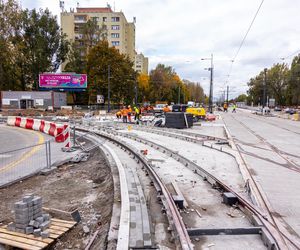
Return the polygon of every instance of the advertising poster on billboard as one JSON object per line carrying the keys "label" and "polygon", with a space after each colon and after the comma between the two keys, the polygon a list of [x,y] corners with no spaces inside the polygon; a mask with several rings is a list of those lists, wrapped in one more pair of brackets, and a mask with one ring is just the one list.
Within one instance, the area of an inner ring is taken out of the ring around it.
{"label": "advertising poster on billboard", "polygon": [[87,87],[87,75],[85,74],[77,74],[73,73],[57,74],[45,73],[39,75],[39,86],[40,88],[51,89],[86,89]]}

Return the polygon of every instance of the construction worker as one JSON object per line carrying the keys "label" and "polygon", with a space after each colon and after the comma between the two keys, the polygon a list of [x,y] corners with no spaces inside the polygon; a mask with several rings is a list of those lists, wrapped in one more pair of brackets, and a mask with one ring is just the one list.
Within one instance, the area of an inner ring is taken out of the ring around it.
{"label": "construction worker", "polygon": [[169,105],[165,105],[163,109],[163,112],[166,113],[171,111],[169,107],[167,106]]}
{"label": "construction worker", "polygon": [[225,104],[224,102],[223,106],[224,112],[227,112],[228,107],[226,102]]}
{"label": "construction worker", "polygon": [[135,106],[134,109],[135,115],[134,120],[137,121],[139,120],[140,111],[138,107]]}
{"label": "construction worker", "polygon": [[236,113],[236,104],[233,104],[233,108],[232,113]]}
{"label": "construction worker", "polygon": [[123,109],[121,110],[123,123],[127,123],[128,110],[127,110],[126,106],[123,106]]}
{"label": "construction worker", "polygon": [[116,114],[117,119],[121,119],[122,113],[120,109]]}
{"label": "construction worker", "polygon": [[130,122],[131,124],[131,120],[132,110],[130,105],[128,105],[127,114],[129,123]]}

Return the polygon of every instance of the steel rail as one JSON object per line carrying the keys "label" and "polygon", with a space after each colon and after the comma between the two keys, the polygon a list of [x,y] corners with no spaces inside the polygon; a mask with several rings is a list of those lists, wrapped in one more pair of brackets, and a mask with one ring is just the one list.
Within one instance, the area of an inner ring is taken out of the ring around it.
{"label": "steel rail", "polygon": [[[288,236],[277,227],[275,226],[277,225],[275,221],[271,222],[267,220],[265,213],[257,207],[250,203],[237,193],[231,188],[214,176],[196,164],[178,153],[158,144],[143,138],[138,137],[138,136],[126,133],[126,134],[116,131],[112,131],[111,129],[107,132],[117,135],[129,138],[130,139],[136,140],[140,142],[154,146],[157,150],[162,149],[163,153],[169,152],[170,156],[180,161],[180,160],[185,162],[187,167],[189,166],[193,171],[201,176],[214,186],[218,186],[224,190],[232,193],[236,195],[238,199],[240,204],[258,217],[268,231],[276,242],[278,249],[286,249],[287,247],[286,243],[283,238],[289,241],[296,249],[300,249],[298,244],[296,243]],[[263,201],[266,202],[263,196]],[[270,216],[271,220],[274,217]],[[264,205],[268,208],[267,204]],[[104,130],[106,128],[101,128]],[[200,173],[197,171],[199,169]],[[261,197],[263,195],[260,193]]]}
{"label": "steel rail", "polygon": [[[235,146],[237,152],[238,152],[239,156],[247,170],[255,189],[257,193],[260,197],[258,197],[260,201],[259,205],[263,207],[266,211],[268,213],[268,217],[272,220],[272,223],[271,223],[275,230],[277,230],[281,238],[285,245],[285,248],[284,248],[284,244],[280,249],[293,249],[294,248],[289,248],[286,241],[287,241],[296,249],[300,249],[300,243],[297,239],[295,243],[294,241],[296,240],[291,239],[291,238],[288,231],[286,230],[284,226],[281,226],[281,229],[279,228],[277,220],[272,214],[272,212],[270,206],[271,206],[265,195],[263,194],[262,189],[259,185],[255,180],[243,156],[242,157],[242,153],[239,148]],[[232,143],[235,145],[235,144],[232,138]],[[226,126],[226,122],[224,121],[225,126]],[[267,216],[263,216],[264,219]],[[239,122],[239,121],[234,118],[235,120]],[[282,222],[279,223],[282,224]],[[276,241],[279,242],[281,241]]]}
{"label": "steel rail", "polygon": [[[97,135],[111,141],[116,144],[125,149],[131,153],[148,169],[157,184],[158,184],[163,195],[166,200],[166,204],[168,208],[170,225],[174,224],[174,228],[177,234],[181,247],[181,249],[186,250],[190,250],[195,249],[191,241],[187,230],[181,216],[173,199],[167,188],[154,169],[140,153],[136,152],[136,150],[126,143],[119,140],[113,137],[106,133],[97,132],[93,131]],[[84,132],[88,132],[90,130],[80,128],[76,128],[76,130]]]}
{"label": "steel rail", "polygon": [[[134,124],[130,124],[131,127],[133,125],[136,130],[139,130],[147,132],[150,130],[154,132],[156,132],[156,134],[162,135],[166,134],[175,135],[179,138],[182,138],[186,140],[187,141],[199,142],[208,140],[221,141],[227,141],[227,139],[219,137],[212,136],[196,133],[167,128],[146,126],[141,126]],[[121,126],[126,124],[122,123],[121,122]],[[201,138],[201,140],[198,139]],[[183,136],[186,135],[188,136]]]}
{"label": "steel rail", "polygon": [[245,128],[252,134],[260,140],[258,141],[260,141],[272,149],[272,151],[276,153],[277,154],[289,164],[290,164],[289,166],[285,166],[281,165],[281,167],[283,167],[299,173],[300,173],[300,166],[292,161],[290,160],[282,154],[280,149],[270,143],[264,138],[256,133],[255,131],[250,128],[243,122],[238,120],[234,117],[232,116],[233,119],[239,123]]}
{"label": "steel rail", "polygon": [[[281,127],[283,126],[278,126],[278,124],[274,124],[273,122],[268,121],[268,122],[263,119],[257,118],[259,117],[249,116],[247,115],[248,118],[252,118],[253,119],[258,120],[265,123],[276,127],[290,132],[300,135],[300,132],[297,132],[287,128]],[[279,119],[281,119],[280,117]]]}

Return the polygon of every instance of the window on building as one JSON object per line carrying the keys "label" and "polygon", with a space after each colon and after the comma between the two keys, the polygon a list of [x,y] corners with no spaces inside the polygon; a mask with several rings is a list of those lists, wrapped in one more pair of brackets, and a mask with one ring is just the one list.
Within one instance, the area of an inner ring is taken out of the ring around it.
{"label": "window on building", "polygon": [[74,17],[75,21],[86,21],[86,16],[77,15]]}
{"label": "window on building", "polygon": [[94,22],[98,22],[99,21],[99,17],[92,17],[92,19]]}
{"label": "window on building", "polygon": [[119,46],[120,45],[120,41],[112,41],[112,46]]}
{"label": "window on building", "polygon": [[107,17],[103,17],[102,21],[103,19],[103,22],[105,22],[107,21]]}
{"label": "window on building", "polygon": [[111,26],[112,30],[120,30],[120,26],[118,25],[113,25]]}
{"label": "window on building", "polygon": [[118,33],[111,33],[111,38],[119,38],[120,36],[120,34]]}
{"label": "window on building", "polygon": [[120,20],[120,18],[118,17],[112,17],[111,20],[113,22],[119,22]]}

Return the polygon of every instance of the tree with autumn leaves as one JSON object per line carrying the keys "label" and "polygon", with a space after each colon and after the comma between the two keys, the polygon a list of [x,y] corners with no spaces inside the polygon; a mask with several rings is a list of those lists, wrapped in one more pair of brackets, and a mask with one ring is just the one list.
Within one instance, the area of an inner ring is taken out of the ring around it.
{"label": "tree with autumn leaves", "polygon": [[187,101],[204,102],[204,94],[203,89],[199,83],[195,83],[187,80],[181,80],[179,76],[171,66],[166,66],[163,64],[158,64],[155,69],[151,70],[149,75],[144,74],[140,74],[138,77],[140,102],[145,101],[149,101],[153,103],[160,101],[171,103],[171,102],[178,103],[178,95],[180,95],[180,103],[186,103]]}

